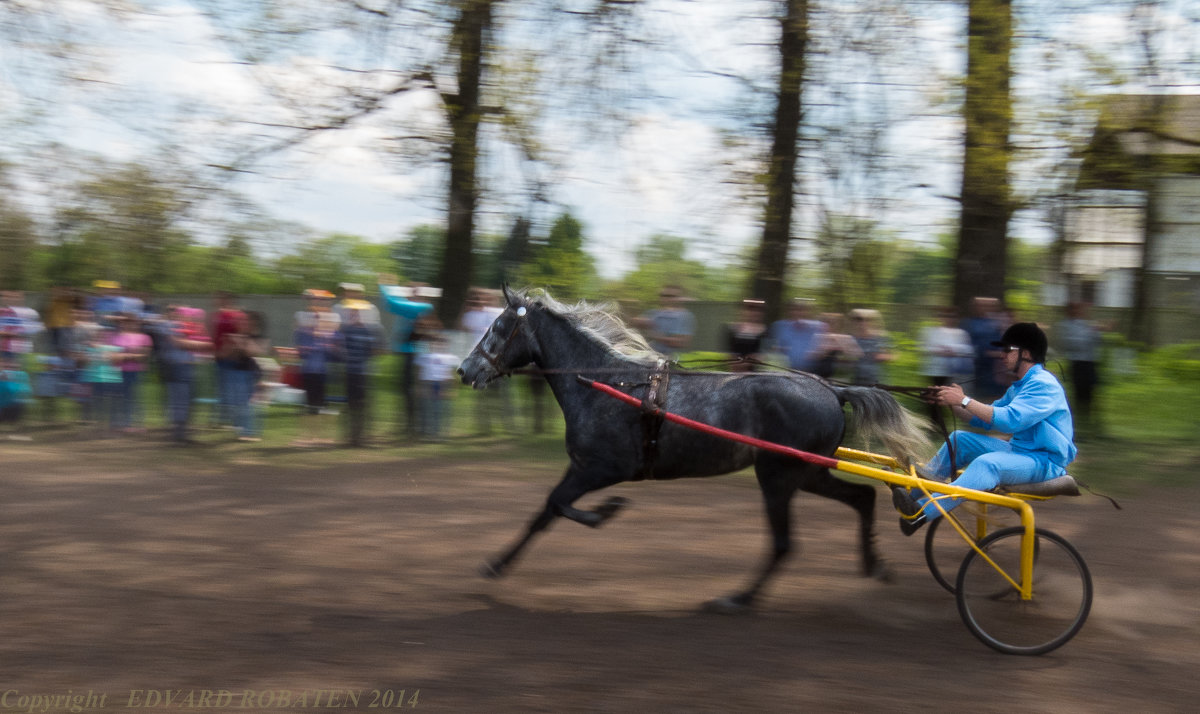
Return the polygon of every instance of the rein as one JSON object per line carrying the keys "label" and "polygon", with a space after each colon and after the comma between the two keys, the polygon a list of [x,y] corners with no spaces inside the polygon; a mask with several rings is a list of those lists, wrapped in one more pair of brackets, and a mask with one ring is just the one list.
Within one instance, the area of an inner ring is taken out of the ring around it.
{"label": "rein", "polygon": [[[686,367],[675,361],[657,360],[646,382],[618,382],[616,386],[625,388],[647,386],[647,392],[642,401],[643,465],[640,479],[650,478],[657,453],[658,436],[662,425],[662,414],[671,375],[687,376],[711,373],[701,370],[743,364],[767,368],[809,378],[831,388],[837,383],[808,372],[772,364],[756,358],[740,357],[698,363],[700,369]],[[479,352],[500,376],[523,374],[543,377],[549,374],[574,374],[579,379],[583,370],[593,374],[618,374],[641,373],[640,369],[627,367],[590,369],[586,370],[563,368],[545,369],[541,367],[514,369],[503,367],[501,361],[525,321],[527,307],[519,306],[515,312],[517,319],[508,335],[495,353],[479,348]],[[874,384],[873,388],[914,398],[929,404],[933,388]],[[955,449],[940,409],[934,410],[934,422],[948,449],[952,474],[956,471]]]}
{"label": "rein", "polygon": [[[951,473],[957,473],[957,466],[955,446],[950,437],[951,430],[947,426],[941,409],[934,409],[932,421],[947,448],[947,454],[949,458]],[[928,386],[902,386],[875,384],[874,387],[882,390],[916,399],[928,404],[933,404],[930,400],[934,392],[933,388]],[[950,417],[954,418],[952,409]]]}

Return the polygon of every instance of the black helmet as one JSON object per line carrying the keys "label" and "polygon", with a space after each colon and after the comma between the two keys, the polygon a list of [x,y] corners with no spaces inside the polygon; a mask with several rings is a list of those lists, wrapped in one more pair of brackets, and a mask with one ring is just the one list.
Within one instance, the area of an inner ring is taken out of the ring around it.
{"label": "black helmet", "polygon": [[1044,332],[1034,323],[1015,323],[1006,330],[1000,340],[990,343],[996,347],[1014,346],[1029,351],[1034,363],[1045,363],[1048,346],[1048,341]]}

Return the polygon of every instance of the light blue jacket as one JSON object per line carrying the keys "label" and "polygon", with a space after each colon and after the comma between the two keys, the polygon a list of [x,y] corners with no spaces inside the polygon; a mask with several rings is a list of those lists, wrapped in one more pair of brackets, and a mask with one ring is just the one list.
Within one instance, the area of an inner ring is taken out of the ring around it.
{"label": "light blue jacket", "polygon": [[380,284],[379,288],[388,310],[397,317],[393,330],[392,344],[394,353],[406,353],[411,354],[421,352],[421,345],[412,339],[417,320],[433,309],[433,304],[409,300],[394,286]]}
{"label": "light blue jacket", "polygon": [[985,429],[992,429],[1012,435],[1010,443],[1014,451],[1027,453],[1045,460],[1051,464],[1056,475],[1061,475],[1076,456],[1077,450],[1073,440],[1073,422],[1065,392],[1058,380],[1040,364],[1034,364],[1021,379],[1012,384],[1001,398],[993,403],[993,419],[990,425],[976,417],[971,422],[974,426]]}

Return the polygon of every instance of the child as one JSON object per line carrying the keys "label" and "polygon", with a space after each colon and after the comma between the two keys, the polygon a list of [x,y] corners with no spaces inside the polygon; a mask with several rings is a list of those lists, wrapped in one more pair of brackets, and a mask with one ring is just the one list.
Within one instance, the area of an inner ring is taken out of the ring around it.
{"label": "child", "polygon": [[348,445],[355,447],[364,446],[368,406],[367,382],[370,374],[369,359],[379,351],[380,345],[376,330],[363,319],[364,314],[369,314],[370,303],[362,300],[347,300],[343,305],[342,319],[338,330],[341,351],[345,361],[345,386],[347,409]]}
{"label": "child", "polygon": [[423,403],[421,436],[428,441],[441,441],[446,406],[454,380],[454,371],[460,361],[458,357],[445,351],[446,343],[445,337],[439,334],[432,337],[428,351],[417,355],[416,362]]}
{"label": "child", "polygon": [[107,327],[93,333],[91,342],[85,347],[85,365],[82,381],[90,387],[91,418],[103,429],[115,430],[118,424],[122,377],[118,361],[122,355],[121,348],[111,342],[113,331]]}
{"label": "child", "polygon": [[154,327],[159,333],[167,396],[167,413],[173,443],[182,446],[194,443],[188,433],[193,397],[195,364],[211,350],[211,342],[203,325],[205,314],[203,309],[179,306],[169,309],[169,320],[155,322]]}
{"label": "child", "polygon": [[340,356],[335,337],[338,326],[330,317],[333,313],[319,311],[315,313],[304,313],[313,317],[297,317],[297,324],[293,337],[293,343],[301,360],[300,371],[306,397],[306,413],[301,417],[302,435],[291,445],[303,447],[324,444],[331,444],[332,440],[323,436],[325,431],[321,418],[324,414],[328,371],[328,363]]}
{"label": "child", "polygon": [[29,375],[20,369],[15,359],[6,355],[0,362],[0,425],[11,425],[14,430],[6,435],[9,440],[20,441],[29,441],[30,437],[19,433],[20,424],[31,398]]}
{"label": "child", "polygon": [[152,345],[151,338],[143,331],[141,320],[133,314],[117,315],[118,332],[112,337],[112,343],[120,348],[119,368],[122,379],[119,392],[118,422],[123,431],[131,433],[144,431],[139,390],[139,385]]}
{"label": "child", "polygon": [[226,369],[227,386],[233,424],[239,431],[238,440],[245,442],[260,442],[261,423],[253,399],[261,373],[257,359],[267,353],[269,346],[265,331],[264,319],[260,312],[238,312],[234,318],[231,330],[225,333],[223,345],[219,352]]}

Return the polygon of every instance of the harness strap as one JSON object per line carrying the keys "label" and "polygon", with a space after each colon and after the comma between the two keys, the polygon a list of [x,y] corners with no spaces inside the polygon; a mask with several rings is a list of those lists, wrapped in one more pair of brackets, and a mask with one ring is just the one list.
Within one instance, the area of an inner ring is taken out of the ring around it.
{"label": "harness strap", "polygon": [[665,407],[666,395],[670,380],[670,370],[667,362],[660,359],[656,363],[654,372],[650,374],[647,390],[641,404],[642,446],[642,467],[634,480],[643,480],[653,478],[653,471],[658,451],[658,439],[664,419],[663,412]]}
{"label": "harness strap", "polygon": [[1088,485],[1076,479],[1078,486],[1093,495],[1106,499],[1118,510],[1122,510],[1122,508],[1115,498],[1094,490]]}
{"label": "harness strap", "polygon": [[[515,337],[523,321],[519,319],[514,322],[512,330],[501,346],[500,350],[494,355],[482,349],[478,350],[489,364],[501,375],[513,374],[513,370],[504,367],[500,362],[511,342]],[[518,318],[524,318],[526,312],[526,308],[522,307],[517,310]]]}

